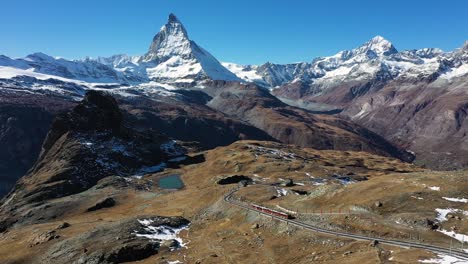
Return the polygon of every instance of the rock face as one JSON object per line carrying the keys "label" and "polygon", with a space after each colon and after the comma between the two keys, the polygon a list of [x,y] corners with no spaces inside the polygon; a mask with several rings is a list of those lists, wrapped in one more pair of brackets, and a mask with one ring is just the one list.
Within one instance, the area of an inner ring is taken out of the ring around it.
{"label": "rock face", "polygon": [[0,149],[0,197],[6,194],[11,188],[19,177],[25,174],[31,166],[39,154],[40,147],[43,139],[47,133],[49,124],[53,118],[52,114],[40,108],[9,106],[0,107],[0,145],[2,146]]}
{"label": "rock face", "polygon": [[126,131],[122,124],[123,118],[122,114],[115,99],[109,95],[94,91],[89,91],[81,103],[75,107],[72,111],[57,117],[52,125],[51,129],[46,138],[41,156],[45,156],[52,146],[67,132],[81,132],[85,133],[90,131],[97,132],[109,132],[113,135],[123,137],[129,131]]}
{"label": "rock face", "polygon": [[289,106],[279,100],[264,90],[255,85],[243,85],[238,83],[220,82],[214,82],[205,89],[214,98],[207,104],[211,107],[233,117],[243,120],[256,127],[266,132],[272,137],[283,143],[292,144],[304,147],[311,147],[317,149],[325,149],[346,150],[365,151],[382,155],[396,157],[406,161],[412,161],[413,156],[405,151],[395,146],[376,134],[358,125],[340,118],[328,115],[316,115],[301,109]]}

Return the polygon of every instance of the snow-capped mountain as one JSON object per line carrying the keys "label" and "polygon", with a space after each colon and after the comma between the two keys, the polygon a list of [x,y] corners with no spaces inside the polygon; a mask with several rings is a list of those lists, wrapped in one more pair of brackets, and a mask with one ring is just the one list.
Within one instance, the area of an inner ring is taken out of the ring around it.
{"label": "snow-capped mountain", "polygon": [[[0,79],[10,79],[19,76],[27,76],[43,80],[54,79],[66,82],[81,81],[80,85],[92,87],[96,84],[108,84],[141,87],[155,86],[168,87],[194,87],[206,80],[217,80],[253,82],[270,89],[287,86],[289,91],[291,86],[300,86],[300,97],[303,93],[316,96],[333,91],[336,86],[349,82],[367,82],[373,80],[383,82],[394,79],[428,78],[451,77],[466,73],[462,54],[464,49],[446,53],[438,49],[426,49],[403,51],[399,52],[391,42],[380,36],[375,37],[355,49],[342,51],[332,56],[315,58],[312,62],[285,64],[266,63],[262,65],[240,65],[233,63],[221,63],[213,56],[190,39],[184,26],[175,15],[170,14],[168,21],[155,36],[147,53],[140,56],[116,55],[109,57],[87,58],[80,60],[69,60],[53,57],[40,53],[32,54],[24,58],[13,59],[0,55]],[[291,97],[279,90],[278,95]]]}
{"label": "snow-capped mountain", "polygon": [[442,74],[457,68],[462,64],[460,52],[464,48],[453,52],[444,52],[440,49],[432,48],[404,51],[399,52],[391,42],[380,36],[376,36],[359,47],[351,50],[344,50],[332,56],[315,58],[311,63],[279,64],[267,63],[260,66],[252,65],[239,65],[232,63],[224,63],[225,66],[243,80],[249,82],[255,82],[261,85],[272,89],[276,87],[299,82],[311,86],[314,93],[319,94],[332,87],[348,80],[357,81],[364,81],[376,78],[383,80],[393,79],[399,77],[403,78],[409,76],[428,77],[434,74]]}
{"label": "snow-capped mountain", "polygon": [[[79,60],[72,61],[60,58],[55,58],[42,53],[34,53],[24,58],[14,59],[4,56],[0,56],[0,67],[8,67],[3,70],[5,71],[9,68],[12,68],[26,70],[32,73],[37,73],[60,77],[68,79],[78,80],[91,83],[128,83],[144,81],[144,78],[140,76],[128,74],[124,74],[107,65],[103,64],[91,59]],[[0,71],[0,78],[2,78],[2,74]]]}
{"label": "snow-capped mountain", "polygon": [[170,14],[168,22],[162,27],[160,31],[154,38],[147,53],[142,56],[131,57],[124,55],[120,55],[109,58],[99,58],[98,61],[107,65],[114,67],[117,71],[125,73],[129,72],[144,75],[148,80],[164,83],[188,83],[192,84],[204,80],[216,80],[241,81],[238,77],[227,69],[213,56],[208,52],[189,39],[187,31],[183,25],[174,14]]}

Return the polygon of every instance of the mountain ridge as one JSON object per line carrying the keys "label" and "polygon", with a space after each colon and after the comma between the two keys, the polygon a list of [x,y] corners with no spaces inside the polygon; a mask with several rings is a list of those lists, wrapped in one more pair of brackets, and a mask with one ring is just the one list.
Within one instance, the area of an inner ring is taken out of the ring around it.
{"label": "mountain ridge", "polygon": [[61,58],[57,58],[41,53],[33,53],[24,58],[12,59],[4,55],[0,56],[0,66],[24,69],[32,69],[36,72],[88,82],[127,84],[139,84],[153,81],[167,83],[190,83],[192,87],[205,79],[252,82],[271,89],[284,84],[300,81],[310,82],[317,79],[341,76],[352,73],[367,74],[372,74],[378,71],[376,66],[359,69],[352,69],[344,66],[356,65],[382,59],[387,59],[387,72],[390,76],[394,77],[409,70],[421,73],[426,69],[417,69],[418,65],[422,66],[430,60],[436,58],[441,59],[457,53],[457,50],[463,50],[467,45],[448,53],[436,48],[398,51],[392,43],[379,34],[358,47],[350,50],[344,50],[327,57],[318,57],[309,62],[302,62],[285,64],[267,63],[259,65],[242,65],[234,63],[221,63],[213,56],[190,39],[186,29],[182,23],[174,14],[170,14],[167,22],[154,37],[147,53],[139,56],[131,56],[124,54],[119,54],[108,57],[99,57],[95,59],[89,57],[77,60],[68,60]]}

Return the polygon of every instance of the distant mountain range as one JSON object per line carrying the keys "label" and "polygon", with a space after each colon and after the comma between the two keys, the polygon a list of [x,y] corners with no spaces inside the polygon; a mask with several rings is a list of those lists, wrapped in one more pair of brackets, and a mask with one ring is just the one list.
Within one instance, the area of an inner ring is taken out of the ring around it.
{"label": "distant mountain range", "polygon": [[154,38],[147,53],[140,56],[117,55],[110,57],[89,58],[73,61],[37,53],[18,59],[0,56],[0,85],[4,92],[9,91],[58,96],[79,101],[89,89],[106,91],[128,99],[137,96],[150,97],[157,96],[180,97],[179,89],[203,91],[212,89],[212,85],[232,88],[232,83],[252,84],[267,92],[262,96],[273,95],[285,103],[315,113],[338,114],[340,118],[348,119],[381,135],[396,145],[416,153],[421,164],[437,168],[458,168],[468,166],[468,128],[467,116],[468,110],[468,44],[454,51],[447,52],[434,48],[400,51],[389,41],[380,36],[375,37],[361,46],[351,50],[346,50],[329,57],[319,57],[310,62],[287,64],[240,65],[233,63],[221,63],[212,55],[190,39],[186,29],[176,16],[171,14],[168,21]]}
{"label": "distant mountain range", "polygon": [[437,76],[445,80],[456,78],[468,74],[468,67],[466,63],[466,52],[467,46],[451,52],[445,52],[436,48],[403,51],[399,52],[392,43],[380,36],[376,36],[358,48],[342,51],[330,57],[319,57],[310,62],[287,64],[240,65],[233,63],[220,63],[215,57],[191,40],[185,28],[175,15],[171,14],[168,21],[154,38],[147,53],[141,56],[116,55],[109,57],[88,58],[72,61],[60,58],[55,58],[42,53],[31,54],[24,58],[14,59],[0,55],[0,77],[6,79],[16,76],[30,76],[41,80],[52,76],[91,83],[130,85],[153,82],[178,86],[194,86],[205,80],[219,80],[253,82],[269,89],[274,89],[285,85],[298,83],[309,85],[313,95],[323,94],[337,83],[349,80],[364,80],[377,76],[381,79],[390,79],[433,78]]}

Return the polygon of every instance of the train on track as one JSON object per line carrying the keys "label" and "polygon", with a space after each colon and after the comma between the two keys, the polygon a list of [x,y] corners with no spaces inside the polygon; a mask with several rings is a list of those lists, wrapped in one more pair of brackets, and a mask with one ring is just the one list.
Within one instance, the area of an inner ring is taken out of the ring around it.
{"label": "train on track", "polygon": [[265,207],[254,204],[251,204],[251,209],[252,207],[255,211],[259,211],[267,214],[272,215],[283,218],[288,219],[293,219],[295,218],[291,215],[283,212],[278,211]]}

